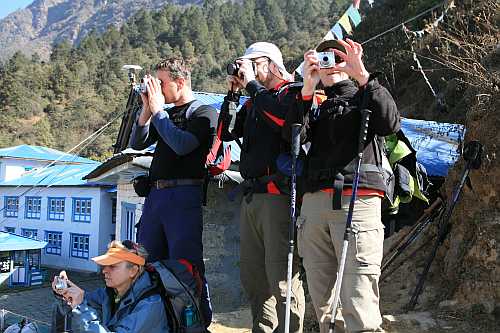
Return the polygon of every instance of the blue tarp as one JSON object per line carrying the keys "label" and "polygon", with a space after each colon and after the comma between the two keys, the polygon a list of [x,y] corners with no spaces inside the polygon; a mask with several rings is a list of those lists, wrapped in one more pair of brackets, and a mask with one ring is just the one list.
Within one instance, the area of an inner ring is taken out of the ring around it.
{"label": "blue tarp", "polygon": [[48,243],[44,241],[40,241],[33,239],[13,234],[0,231],[0,251],[30,250],[39,249],[44,248]]}
{"label": "blue tarp", "polygon": [[432,121],[419,120],[402,118],[402,130],[410,141],[413,147],[417,152],[417,160],[424,165],[429,176],[446,176],[450,167],[455,163],[460,156],[459,147],[459,143],[463,141],[465,130],[463,125],[444,123],[440,123]]}

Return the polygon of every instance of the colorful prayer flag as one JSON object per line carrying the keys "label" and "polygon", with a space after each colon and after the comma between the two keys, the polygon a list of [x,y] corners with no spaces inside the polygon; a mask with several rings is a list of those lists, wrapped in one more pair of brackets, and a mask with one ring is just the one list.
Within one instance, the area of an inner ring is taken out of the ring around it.
{"label": "colorful prayer flag", "polygon": [[352,29],[351,25],[349,21],[349,17],[346,12],[339,20],[338,23],[343,27],[347,34],[351,34],[352,30]]}
{"label": "colorful prayer flag", "polygon": [[336,39],[331,29],[324,37],[323,40],[331,40]]}
{"label": "colorful prayer flag", "polygon": [[342,40],[343,38],[343,34],[342,29],[339,24],[338,22],[331,30],[332,33],[338,38],[336,39]]}
{"label": "colorful prayer flag", "polygon": [[361,21],[361,17],[359,12],[354,6],[350,6],[347,11],[347,13],[352,22],[354,26],[354,27],[358,26]]}

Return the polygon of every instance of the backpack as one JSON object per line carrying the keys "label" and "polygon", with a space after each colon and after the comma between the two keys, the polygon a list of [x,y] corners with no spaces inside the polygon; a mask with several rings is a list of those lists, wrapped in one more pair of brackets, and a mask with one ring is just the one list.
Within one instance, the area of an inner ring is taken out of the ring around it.
{"label": "backpack", "polygon": [[[231,148],[229,145],[224,149],[221,138],[223,125],[220,121],[214,138],[210,145],[209,150],[206,161],[206,166],[208,171],[210,175],[215,176],[220,174],[229,168],[231,161]],[[183,121],[187,121],[196,110],[201,107],[206,107],[207,105],[202,104],[199,100],[194,100],[185,112]],[[180,125],[181,129],[184,125]]]}
{"label": "backpack", "polygon": [[146,265],[146,270],[153,282],[157,287],[151,291],[141,296],[136,303],[149,295],[158,293],[161,295],[169,322],[170,330],[173,333],[200,333],[206,331],[206,324],[200,309],[200,305],[203,282],[197,268],[184,259],[177,260],[163,260],[154,262]]}
{"label": "backpack", "polygon": [[384,138],[384,155],[394,175],[393,193],[386,208],[389,215],[393,215],[397,214],[400,203],[409,203],[415,198],[423,201],[429,205],[428,194],[428,188],[432,185],[428,178],[425,167],[417,161],[416,152],[401,129],[396,133],[388,136]]}

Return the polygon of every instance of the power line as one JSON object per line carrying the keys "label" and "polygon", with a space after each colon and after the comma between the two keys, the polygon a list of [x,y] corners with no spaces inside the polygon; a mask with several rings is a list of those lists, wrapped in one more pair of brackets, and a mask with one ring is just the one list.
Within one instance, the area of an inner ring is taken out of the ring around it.
{"label": "power line", "polygon": [[[64,168],[55,174],[48,173],[46,176],[41,179],[34,185],[29,188],[20,195],[16,197],[18,197],[18,209],[23,208],[26,204],[19,205],[19,199],[23,197],[31,191],[37,187],[42,187],[35,195],[40,194],[43,190],[53,186],[58,175],[65,171],[69,164],[67,164]],[[77,159],[79,153],[89,146],[91,144],[102,134],[106,128],[119,118],[122,117],[125,112],[122,112],[112,119],[107,123],[80,142],[75,146],[65,153],[68,154],[73,151],[80,146],[85,142],[88,141],[84,146],[80,148],[74,156],[72,162]],[[45,180],[48,176],[53,176],[47,185],[39,186],[38,185]],[[56,161],[53,161],[39,170],[38,174],[39,173],[51,166],[55,164]],[[9,219],[6,217],[0,222],[0,226]],[[4,207],[0,208],[0,213],[6,209],[6,206],[4,202]],[[59,181],[71,177],[72,175],[67,176],[57,180]],[[17,185],[14,189],[15,190],[23,185]]]}
{"label": "power line", "polygon": [[446,4],[447,2],[448,1],[444,1],[434,6],[403,22],[372,37],[365,41],[361,43],[363,45],[368,43],[382,36],[399,28],[408,23],[413,21],[418,18]]}

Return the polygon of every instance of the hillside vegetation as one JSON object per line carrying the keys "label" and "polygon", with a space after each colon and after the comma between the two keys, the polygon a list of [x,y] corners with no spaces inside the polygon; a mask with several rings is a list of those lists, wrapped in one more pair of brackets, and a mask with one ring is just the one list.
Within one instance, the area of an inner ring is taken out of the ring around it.
{"label": "hillside vegetation", "polygon": [[[304,1],[300,0],[247,0],[242,4],[213,0],[206,0],[204,5],[183,7],[170,4],[158,12],[141,11],[119,29],[110,26],[101,36],[94,32],[86,36],[76,48],[65,41],[55,46],[48,62],[41,61],[37,54],[27,57],[18,52],[0,67],[0,147],[23,143],[43,145],[63,150],[69,149],[111,119],[123,111],[127,95],[127,75],[120,68],[125,64],[136,64],[148,69],[162,57],[178,54],[191,59],[194,64],[193,79],[193,89],[214,92],[224,92],[225,72],[226,65],[244,52],[246,46],[257,40],[271,41],[281,46],[288,66],[298,64],[305,49],[315,45],[344,6],[325,0]],[[108,157],[119,126],[118,120],[92,145],[80,153],[85,156],[103,158]],[[337,1],[343,5],[348,1]]]}

